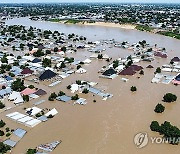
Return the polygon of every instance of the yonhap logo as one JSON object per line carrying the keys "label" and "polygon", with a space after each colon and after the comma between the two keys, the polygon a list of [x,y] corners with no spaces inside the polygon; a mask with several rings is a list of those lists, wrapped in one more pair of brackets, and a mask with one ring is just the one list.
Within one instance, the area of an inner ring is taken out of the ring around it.
{"label": "yonhap logo", "polygon": [[141,148],[145,147],[148,143],[148,134],[145,132],[141,132],[137,134],[136,134],[134,138],[134,142],[137,148]]}

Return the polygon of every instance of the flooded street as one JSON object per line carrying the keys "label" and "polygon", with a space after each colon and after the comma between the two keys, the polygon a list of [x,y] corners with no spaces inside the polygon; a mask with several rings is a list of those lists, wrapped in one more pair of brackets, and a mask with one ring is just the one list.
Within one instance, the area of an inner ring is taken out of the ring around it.
{"label": "flooded street", "polygon": [[[176,146],[165,144],[152,144],[150,143],[142,149],[137,149],[133,141],[135,135],[140,132],[147,132],[149,136],[158,136],[158,133],[152,132],[149,127],[152,120],[157,120],[160,124],[165,121],[169,121],[180,129],[180,119],[178,118],[180,109],[180,86],[175,86],[172,84],[167,85],[160,83],[159,84],[151,83],[156,67],[160,67],[164,64],[169,63],[169,60],[176,56],[180,56],[180,41],[175,39],[159,35],[133,30],[128,30],[117,28],[90,26],[68,25],[55,23],[35,21],[28,20],[27,18],[19,18],[6,21],[6,24],[11,25],[17,24],[27,26],[31,26],[43,29],[56,30],[67,34],[71,33],[86,36],[88,40],[93,41],[105,39],[114,39],[117,41],[128,41],[132,43],[145,40],[151,45],[158,44],[158,46],[167,48],[168,59],[158,59],[153,62],[152,61],[153,69],[149,69],[145,68],[151,63],[145,62],[140,62],[140,65],[144,67],[144,76],[142,76],[138,79],[139,74],[129,77],[129,82],[123,82],[120,75],[112,80],[100,78],[98,72],[102,66],[106,66],[109,62],[97,60],[92,60],[91,64],[82,66],[87,70],[87,74],[74,74],[63,80],[62,83],[51,88],[43,85],[37,85],[38,88],[46,89],[47,93],[63,91],[68,95],[72,95],[69,90],[66,89],[67,85],[73,83],[77,80],[86,80],[96,82],[98,82],[97,88],[98,88],[114,95],[111,99],[104,101],[98,96],[93,96],[92,93],[79,95],[87,99],[87,105],[83,106],[77,105],[73,105],[73,102],[65,103],[57,101],[51,102],[48,101],[49,94],[18,107],[0,114],[1,117],[6,120],[9,127],[20,127],[26,129],[28,132],[12,151],[13,154],[19,154],[24,153],[29,148],[33,148],[43,143],[46,143],[57,140],[62,140],[62,142],[53,152],[53,154],[132,154],[153,154],[151,153],[179,154],[180,145]],[[42,108],[56,108],[59,113],[54,118],[31,129],[20,124],[18,124],[6,118],[5,115],[14,111],[18,111],[22,112],[23,108],[31,106],[33,102],[36,102],[43,99],[47,101],[37,107]],[[132,54],[134,52],[118,48],[110,48],[104,52],[114,59]],[[178,99],[177,102],[169,104],[163,103],[162,100],[164,94],[169,92],[176,94]],[[71,54],[76,59],[83,60],[89,57],[92,53],[81,51]],[[164,113],[160,114],[156,114],[154,111],[155,106],[161,101],[166,108]],[[131,86],[137,86],[137,92],[133,93],[129,90]],[[93,102],[94,98],[97,102]]]}

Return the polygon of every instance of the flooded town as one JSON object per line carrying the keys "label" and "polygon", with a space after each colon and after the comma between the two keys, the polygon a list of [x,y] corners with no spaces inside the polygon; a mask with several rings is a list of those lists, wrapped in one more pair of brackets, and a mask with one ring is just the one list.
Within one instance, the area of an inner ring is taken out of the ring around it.
{"label": "flooded town", "polygon": [[[164,5],[156,4],[100,4],[20,4],[0,4],[0,120],[0,153],[24,154],[47,153],[60,154],[117,154],[126,153],[141,154],[160,153],[175,154],[179,153],[180,121],[177,117],[180,107],[179,101],[180,95],[180,57],[179,24],[180,4],[168,4]],[[157,137],[164,140],[168,144],[155,144],[150,141],[150,137]],[[134,19],[133,12],[138,13],[138,18]],[[165,18],[168,14],[170,19],[159,20],[159,18]],[[61,10],[53,13],[56,8]],[[149,14],[142,18],[142,16],[148,12]],[[82,13],[86,9],[88,14]],[[150,20],[150,16],[157,19]],[[41,14],[38,10],[45,12]],[[97,14],[97,7],[100,11]],[[125,16],[128,21],[124,21]],[[52,7],[51,11],[47,10]],[[120,18],[112,18],[115,16]],[[121,14],[122,9],[124,14]]]}

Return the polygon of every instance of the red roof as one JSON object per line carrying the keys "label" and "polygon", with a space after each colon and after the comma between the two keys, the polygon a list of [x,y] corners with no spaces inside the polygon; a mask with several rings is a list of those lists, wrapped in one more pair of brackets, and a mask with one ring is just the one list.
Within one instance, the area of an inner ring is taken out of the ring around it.
{"label": "red roof", "polygon": [[138,71],[142,70],[144,68],[141,66],[136,65],[132,65],[130,66],[119,73],[119,75],[133,75]]}
{"label": "red roof", "polygon": [[36,90],[28,88],[27,88],[22,91],[21,92],[22,95],[28,95],[32,94],[36,92]]}
{"label": "red roof", "polygon": [[155,54],[154,52],[154,56],[160,57],[163,58],[167,58],[167,55],[160,52],[156,52]]}
{"label": "red roof", "polygon": [[26,68],[20,73],[23,74],[32,74],[34,72],[28,68]]}

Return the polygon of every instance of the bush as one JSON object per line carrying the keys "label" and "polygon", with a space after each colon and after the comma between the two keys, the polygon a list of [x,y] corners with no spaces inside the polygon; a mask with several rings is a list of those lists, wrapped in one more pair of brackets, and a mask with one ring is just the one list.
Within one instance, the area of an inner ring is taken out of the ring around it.
{"label": "bush", "polygon": [[4,131],[0,130],[0,136],[4,136]]}
{"label": "bush", "polygon": [[156,73],[161,73],[161,68],[159,67],[158,66],[155,72]]}
{"label": "bush", "polygon": [[35,88],[34,85],[29,85],[28,88],[33,89]]}
{"label": "bush", "polygon": [[8,133],[7,132],[6,137],[8,137],[12,134]]}
{"label": "bush", "polygon": [[90,91],[86,88],[84,89],[83,89],[82,93],[86,94]]}
{"label": "bush", "polygon": [[103,55],[102,54],[98,54],[98,57],[96,58],[101,59],[103,58]]}
{"label": "bush", "polygon": [[71,89],[71,85],[69,85],[68,84],[67,89]]}
{"label": "bush", "polygon": [[58,94],[58,96],[62,96],[66,94],[62,91],[61,90]]}
{"label": "bush", "polygon": [[160,127],[158,122],[156,121],[152,121],[150,127],[151,131],[155,131],[158,132]]}
{"label": "bush", "polygon": [[168,93],[164,95],[163,100],[165,102],[170,102],[168,103],[173,102],[177,100],[177,96],[171,93]]}
{"label": "bush", "polygon": [[156,113],[160,113],[164,112],[165,108],[162,104],[157,104],[154,110]]}
{"label": "bush", "polygon": [[79,98],[78,94],[76,94],[76,95],[71,97],[71,100],[78,100]]}
{"label": "bush", "polygon": [[77,70],[81,68],[81,65],[78,65],[77,68]]}
{"label": "bush", "polygon": [[76,84],[81,85],[82,85],[81,80],[76,80]]}
{"label": "bush", "polygon": [[137,90],[136,86],[132,86],[131,89],[132,92],[138,91]]}
{"label": "bush", "polygon": [[23,95],[23,100],[26,102],[30,101],[29,100],[29,95]]}
{"label": "bush", "polygon": [[48,117],[47,115],[47,118],[53,118],[54,117],[51,113]]}
{"label": "bush", "polygon": [[51,94],[49,97],[49,101],[54,101],[55,98],[56,100],[57,94],[55,93],[56,92],[52,93]]}
{"label": "bush", "polygon": [[0,128],[4,127],[6,124],[2,119],[0,122]]}
{"label": "bush", "polygon": [[142,75],[144,75],[144,71],[142,69],[139,74]]}
{"label": "bush", "polygon": [[34,154],[38,151],[35,149],[28,149],[26,153],[27,154]]}
{"label": "bush", "polygon": [[42,113],[38,113],[34,116],[39,117],[43,116],[40,114]]}
{"label": "bush", "polygon": [[10,150],[10,146],[6,145],[2,142],[0,142],[0,153],[3,153],[1,154],[8,153],[6,152]]}
{"label": "bush", "polygon": [[0,100],[0,109],[3,109],[5,106]]}
{"label": "bush", "polygon": [[5,132],[9,132],[10,130],[8,126],[5,130],[7,131]]}

